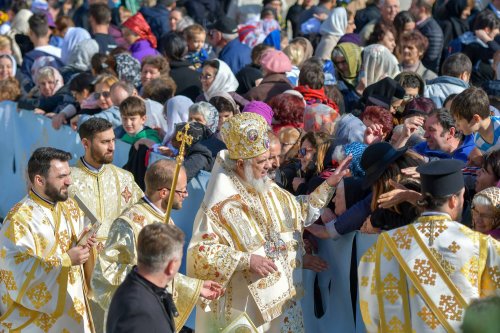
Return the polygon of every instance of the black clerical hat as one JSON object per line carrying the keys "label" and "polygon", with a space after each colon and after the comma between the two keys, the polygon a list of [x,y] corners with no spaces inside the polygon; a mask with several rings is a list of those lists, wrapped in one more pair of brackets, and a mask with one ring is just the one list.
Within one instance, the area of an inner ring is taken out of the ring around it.
{"label": "black clerical hat", "polygon": [[462,171],[465,165],[462,161],[450,159],[442,159],[419,166],[416,170],[420,173],[421,183],[421,192],[424,194],[429,194],[435,197],[443,197],[457,193],[464,187],[464,181]]}
{"label": "black clerical hat", "polygon": [[368,146],[363,153],[360,163],[362,168],[365,170],[365,174],[363,182],[363,188],[365,189],[369,187],[379,179],[388,166],[400,157],[406,152],[406,148],[397,150],[392,147],[392,145],[386,142],[380,142]]}

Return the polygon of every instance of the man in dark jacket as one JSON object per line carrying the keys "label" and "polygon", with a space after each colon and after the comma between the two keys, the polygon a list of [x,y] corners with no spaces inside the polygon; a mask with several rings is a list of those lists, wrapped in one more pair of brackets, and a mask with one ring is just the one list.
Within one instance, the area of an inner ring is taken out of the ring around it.
{"label": "man in dark jacket", "polygon": [[439,74],[439,67],[444,39],[443,32],[437,21],[432,16],[432,8],[434,1],[430,0],[413,0],[411,5],[410,12],[414,15],[417,20],[417,29],[428,39],[429,45],[422,60],[422,64],[427,68]]}
{"label": "man in dark jacket", "polygon": [[123,333],[128,332],[147,333],[164,333],[175,332],[175,325],[173,317],[178,315],[171,294],[167,292],[166,287],[176,274],[181,264],[184,234],[177,226],[160,223],[154,223],[144,227],[139,234],[137,245],[137,252],[138,264],[132,270],[118,289],[112,299],[107,319],[106,332],[111,333]]}
{"label": "man in dark jacket", "polygon": [[161,37],[161,36],[170,31],[169,23],[170,17],[170,13],[176,6],[176,0],[158,0],[154,7],[141,7],[139,11],[140,11],[150,26],[153,33],[156,37],[158,41]]}

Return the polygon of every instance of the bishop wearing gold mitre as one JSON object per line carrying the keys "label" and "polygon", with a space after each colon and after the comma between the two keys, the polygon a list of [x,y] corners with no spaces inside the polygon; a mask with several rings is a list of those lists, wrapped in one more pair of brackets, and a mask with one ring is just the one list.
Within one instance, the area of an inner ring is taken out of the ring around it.
{"label": "bishop wearing gold mitre", "polygon": [[89,333],[94,331],[88,304],[83,269],[92,254],[95,236],[79,245],[79,236],[84,232],[84,216],[74,200],[68,197],[68,188],[71,183],[69,161],[72,154],[53,148],[43,147],[35,150],[28,163],[28,173],[31,184],[31,191],[23,199],[10,210],[0,231],[0,332],[55,333]]}
{"label": "bishop wearing gold mitre", "polygon": [[360,306],[363,319],[368,332],[459,332],[465,310],[472,300],[497,293],[500,289],[500,243],[490,237],[474,231],[459,222],[463,208],[464,182],[462,171],[464,164],[458,160],[446,159],[431,162],[416,168],[420,174],[422,200],[418,203],[424,210],[420,217],[408,225],[382,233],[373,247],[368,250],[362,258],[358,269]]}
{"label": "bishop wearing gold mitre", "polygon": [[302,234],[304,227],[316,221],[320,215],[320,211],[330,200],[339,181],[345,173],[346,162],[310,195],[297,198],[268,179],[267,174],[270,167],[269,156],[268,124],[262,116],[252,113],[242,113],[231,118],[222,125],[221,133],[227,149],[220,152],[216,160],[204,199],[194,221],[193,234],[188,250],[187,267],[189,276],[218,282],[226,289],[225,294],[217,300],[197,305],[196,318],[196,332],[233,332],[241,330],[247,332],[304,332],[302,313],[299,301],[303,293],[302,278],[302,259],[304,252]]}
{"label": "bishop wearing gold mitre", "polygon": [[[151,165],[146,172],[145,176],[146,192],[145,196],[116,219],[111,226],[108,238],[103,251],[99,257],[96,264],[92,282],[94,297],[103,309],[108,309],[113,295],[137,261],[137,255],[136,244],[139,233],[145,226],[154,223],[165,223],[165,212],[167,208],[170,191],[174,191],[172,208],[177,210],[182,208],[183,200],[188,196],[187,187],[187,177],[184,168],[180,168],[175,189],[172,183],[175,166],[175,162],[170,160],[159,160]],[[219,284],[212,281],[204,281],[177,273],[175,277],[167,288],[173,296],[177,311],[174,317],[176,332],[181,329],[189,316],[200,296],[206,299],[214,299],[220,296],[222,289]],[[168,224],[175,224],[170,218]]]}

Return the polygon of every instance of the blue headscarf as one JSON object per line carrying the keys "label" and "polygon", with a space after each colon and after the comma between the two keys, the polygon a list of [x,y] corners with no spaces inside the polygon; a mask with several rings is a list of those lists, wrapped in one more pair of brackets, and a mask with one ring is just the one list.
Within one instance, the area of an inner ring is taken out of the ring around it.
{"label": "blue headscarf", "polygon": [[277,50],[281,50],[281,34],[280,30],[273,30],[272,32],[268,34],[268,36],[264,39],[263,44],[272,46]]}

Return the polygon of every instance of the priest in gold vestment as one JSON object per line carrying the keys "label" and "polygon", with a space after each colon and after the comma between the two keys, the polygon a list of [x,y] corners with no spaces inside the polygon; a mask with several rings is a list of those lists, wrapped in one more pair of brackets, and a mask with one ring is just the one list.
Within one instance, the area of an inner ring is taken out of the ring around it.
{"label": "priest in gold vestment", "polygon": [[228,150],[221,151],[217,158],[205,196],[194,222],[192,238],[188,248],[187,268],[188,275],[201,279],[213,279],[227,289],[220,299],[198,305],[196,315],[196,332],[304,332],[302,313],[299,300],[303,294],[302,277],[302,258],[304,254],[302,236],[304,226],[315,222],[320,215],[320,209],[329,202],[337,184],[345,173],[345,163],[309,196],[296,199],[292,194],[280,188],[266,177],[270,167],[269,156],[269,143],[266,121],[259,115],[251,113],[242,113],[228,120],[222,127],[221,133]]}
{"label": "priest in gold vestment", "polygon": [[[176,189],[171,189],[173,176],[175,168],[175,162],[170,160],[159,160],[149,167],[145,175],[146,195],[114,221],[111,226],[108,238],[103,251],[97,261],[92,281],[95,298],[103,309],[108,309],[113,295],[137,261],[136,241],[141,230],[147,225],[154,223],[165,223],[165,213],[168,203],[168,198],[171,190],[175,190],[173,209],[181,209],[183,200],[188,196],[187,187],[187,178],[184,168],[180,168]],[[177,309],[178,314],[174,319],[177,332],[181,329],[189,316],[200,296],[210,300],[220,296],[222,289],[218,283],[191,278],[178,273],[167,289],[173,296]],[[170,219],[169,224],[175,224]]]}
{"label": "priest in gold vestment", "polygon": [[103,248],[112,222],[125,210],[131,206],[143,196],[143,192],[134,181],[133,175],[129,172],[111,164],[113,160],[115,145],[115,137],[111,122],[100,118],[90,118],[79,127],[79,134],[86,154],[78,160],[76,166],[71,169],[73,184],[70,188],[70,196],[78,195],[89,209],[93,212],[102,224],[97,235],[97,249],[99,253]]}
{"label": "priest in gold vestment", "polygon": [[414,223],[381,234],[377,242],[362,258],[358,270],[360,307],[363,319],[368,332],[459,332],[466,306],[474,299],[497,293],[500,289],[500,244],[492,238],[472,230],[456,221],[460,219],[463,205],[464,184],[462,172],[463,163],[455,160],[439,160],[419,167],[423,199],[418,203],[424,208],[424,212]]}
{"label": "priest in gold vestment", "polygon": [[91,248],[96,240],[94,236],[83,246],[76,245],[78,237],[84,230],[84,219],[83,214],[74,201],[68,198],[68,187],[71,183],[69,163],[72,154],[52,148],[39,148],[33,154],[28,163],[28,172],[32,187],[28,195],[11,209],[0,231],[0,332],[19,332],[40,333],[45,332],[64,333],[94,332],[92,320],[88,306],[82,266],[91,254]]}

